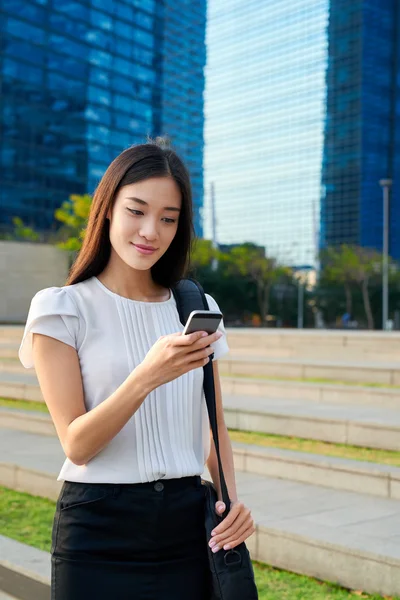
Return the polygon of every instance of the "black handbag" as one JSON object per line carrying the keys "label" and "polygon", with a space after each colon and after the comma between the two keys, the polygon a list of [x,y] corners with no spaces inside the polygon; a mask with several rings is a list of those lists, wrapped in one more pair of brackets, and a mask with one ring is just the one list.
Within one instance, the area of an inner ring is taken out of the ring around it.
{"label": "black handbag", "polygon": [[[218,435],[214,380],[212,361],[210,360],[204,367],[204,391],[218,462],[222,499],[226,507],[225,512],[220,517],[215,510],[215,505],[218,500],[216,488],[211,481],[201,480],[206,489],[205,518],[206,539],[211,575],[211,593],[210,600],[258,600],[258,594],[254,577],[254,572],[249,552],[244,542],[232,549],[226,551],[222,548],[218,552],[213,553],[207,542],[211,539],[211,533],[229,513],[231,503],[227,488],[220,456]],[[208,303],[202,287],[197,281],[190,279],[183,279],[176,284],[172,290],[177,304],[180,320],[184,325],[190,313],[194,310],[209,310]]]}

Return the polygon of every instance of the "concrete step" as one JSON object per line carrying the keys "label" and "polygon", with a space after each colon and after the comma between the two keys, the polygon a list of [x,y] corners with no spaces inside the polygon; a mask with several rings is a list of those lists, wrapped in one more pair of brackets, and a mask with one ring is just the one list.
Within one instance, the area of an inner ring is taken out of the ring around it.
{"label": "concrete step", "polygon": [[25,370],[25,373],[9,372],[0,370],[0,397],[15,399],[38,401],[44,401],[37,379],[35,372],[32,370]]}
{"label": "concrete step", "polygon": [[337,360],[389,362],[399,360],[399,352],[400,332],[333,330],[291,329],[239,328],[227,328],[228,340],[232,354],[250,354],[262,356],[283,356],[295,358],[311,358],[329,360]]}
{"label": "concrete step", "polygon": [[18,340],[22,339],[23,334],[24,330],[24,325],[0,325],[0,339],[3,343],[3,341],[14,340]]}
{"label": "concrete step", "polygon": [[224,394],[237,395],[249,395],[267,398],[279,398],[311,401],[324,404],[344,404],[366,406],[372,406],[397,410],[400,409],[400,389],[375,387],[366,385],[362,386],[347,384],[329,384],[297,381],[243,377],[223,377],[221,379],[222,390]]}
{"label": "concrete step", "polygon": [[[354,491],[363,490],[363,493],[400,500],[400,468],[393,466],[296,451],[233,442],[235,468],[241,471],[281,478],[339,489]],[[48,444],[50,450],[52,441],[45,441],[49,437],[56,437],[56,432],[50,418],[46,415],[35,414],[31,419],[29,414],[11,411],[2,411],[0,423],[3,428],[3,443],[12,447],[16,439],[21,436],[21,445],[16,458],[16,464],[24,460],[25,450],[29,445],[24,442],[24,435],[34,435],[42,437],[41,445]],[[0,468],[1,480],[12,481],[15,489],[22,489],[19,483],[22,478],[31,477],[21,470],[20,466],[15,470],[13,466],[3,464]],[[30,469],[36,464],[35,457],[29,449],[27,456],[29,462],[24,465]],[[10,456],[4,450],[4,457],[0,459],[9,464]],[[43,482],[57,492],[58,488],[54,488],[54,482]]]}
{"label": "concrete step", "polygon": [[28,410],[27,411],[1,407],[0,410],[0,427],[14,430],[34,433],[42,435],[53,436],[57,436],[56,431],[51,418],[49,414]]}
{"label": "concrete step", "polygon": [[[224,394],[223,399],[226,425],[230,428],[245,431],[251,431],[304,438],[363,447],[400,451],[400,411],[370,407],[324,404],[299,400],[264,398],[253,396],[236,396]],[[48,435],[55,435],[54,427],[49,415],[29,410],[25,411],[2,407],[0,411],[0,426],[13,429]]]}
{"label": "concrete step", "polygon": [[223,398],[225,418],[228,427],[234,429],[305,438],[364,447],[392,450],[400,450],[400,411],[379,408],[328,404],[319,404],[307,401],[284,399],[261,398],[254,396],[236,396],[225,394]]}
{"label": "concrete step", "polygon": [[51,571],[50,554],[17,541],[0,535],[0,600],[50,600]]}
{"label": "concrete step", "polygon": [[[261,357],[279,357],[284,358],[337,360],[341,361],[394,362],[398,362],[399,354],[400,332],[334,330],[243,328],[235,328],[227,327],[227,335],[232,355],[257,355]],[[20,344],[24,330],[24,326],[0,326],[0,357],[2,350],[2,346],[10,345],[14,348]]]}
{"label": "concrete step", "polygon": [[[261,356],[254,347],[251,355],[248,353],[241,355],[237,347],[219,361],[221,375],[230,376],[237,376],[270,377],[286,379],[326,379],[339,382],[346,381],[360,383],[375,383],[387,385],[400,385],[400,361],[394,361],[370,360],[361,359],[357,360],[331,356],[321,359],[321,352],[319,358],[295,357]],[[15,362],[4,360],[2,366],[2,370],[23,373],[24,369],[17,358],[17,345],[12,349],[11,347],[3,348],[2,352],[10,358],[14,358]]]}
{"label": "concrete step", "polygon": [[22,600],[20,599],[19,599],[14,596],[12,596],[0,590],[0,600]]}
{"label": "concrete step", "polygon": [[[377,594],[396,595],[400,593],[400,503],[396,500],[376,497],[354,492],[334,490],[324,487],[258,475],[238,470],[236,476],[239,497],[251,510],[257,526],[256,532],[247,542],[252,558],[280,568],[335,582],[346,587]],[[54,479],[62,464],[63,454],[57,438],[4,430],[0,434],[0,462],[7,451],[7,460],[16,465],[21,473],[30,469],[30,478],[20,478],[26,491],[37,494],[42,485],[42,496],[48,494],[44,485]],[[44,562],[41,554],[37,564],[46,565],[47,573],[41,573],[45,578],[50,572],[50,556]],[[24,555],[20,547],[16,559],[19,566]],[[3,551],[2,556],[14,557],[13,552]],[[23,569],[26,575],[35,562],[30,560],[29,568]],[[54,488],[49,497],[54,498]]]}
{"label": "concrete step", "polygon": [[326,379],[334,381],[348,381],[360,383],[379,383],[387,385],[400,385],[400,362],[388,362],[384,363],[372,362],[360,362],[289,358],[277,358],[253,356],[239,356],[230,354],[219,359],[220,373],[225,376],[247,376],[301,379]]}
{"label": "concrete step", "polygon": [[400,500],[400,468],[394,466],[305,452],[233,442],[232,444],[236,469],[240,471],[317,485],[337,489],[357,492],[361,490],[366,494]]}
{"label": "concrete step", "polygon": [[[366,385],[338,384],[333,384],[247,377],[221,376],[222,393],[232,395],[251,395],[267,398],[300,399],[319,403],[370,406],[395,410],[400,409],[400,389],[375,387]],[[0,361],[0,397],[40,401],[44,402],[34,369],[25,370],[19,362],[10,360],[11,361]]]}
{"label": "concrete step", "polygon": [[8,373],[10,374],[17,373],[22,375],[28,373],[35,373],[34,369],[25,369],[18,359],[10,358],[6,358],[2,357],[0,360],[0,372]]}

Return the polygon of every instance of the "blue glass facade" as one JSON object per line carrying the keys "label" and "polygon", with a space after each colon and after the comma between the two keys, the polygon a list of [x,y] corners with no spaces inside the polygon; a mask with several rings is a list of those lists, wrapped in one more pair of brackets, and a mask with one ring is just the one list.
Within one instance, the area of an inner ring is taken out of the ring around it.
{"label": "blue glass facade", "polygon": [[217,241],[223,245],[250,241],[266,248],[267,253],[293,265],[312,264],[316,253],[322,166],[325,100],[325,77],[327,61],[327,28],[329,12],[329,0],[208,0],[207,54],[205,110],[205,232],[211,237],[210,187],[214,182]]}
{"label": "blue glass facade", "polygon": [[[77,1],[35,0],[0,0],[0,28],[2,32],[0,63],[1,81],[0,107],[1,125],[0,167],[2,184],[0,190],[0,222],[6,226],[16,214],[42,231],[53,226],[53,211],[72,193],[92,193],[109,162],[127,146],[145,141],[147,135],[168,135],[189,166],[193,180],[195,205],[200,208],[202,203],[203,123],[203,70],[205,59],[205,0],[192,7],[185,1],[159,0],[83,0]],[[196,230],[201,236],[202,226],[199,209],[196,213]]]}
{"label": "blue glass facade", "polygon": [[400,182],[396,176],[400,171],[400,141],[399,137],[400,117],[400,12],[397,0],[354,0],[350,3],[343,0],[331,0],[329,27],[329,58],[327,74],[327,108],[324,151],[323,188],[321,203],[321,245],[351,243],[382,250],[383,212],[382,191],[379,185],[379,179],[393,178],[393,185],[391,200],[390,227],[390,252],[393,257],[400,258]]}
{"label": "blue glass facade", "polygon": [[378,183],[381,178],[394,178],[390,222],[390,252],[400,259],[400,56],[399,23],[400,3],[395,0],[209,0],[208,9],[205,127],[205,230],[208,238],[212,235],[210,188],[214,182],[217,241],[223,244],[251,241],[266,247],[267,253],[293,265],[315,264],[319,247],[346,242],[382,249],[382,191]]}

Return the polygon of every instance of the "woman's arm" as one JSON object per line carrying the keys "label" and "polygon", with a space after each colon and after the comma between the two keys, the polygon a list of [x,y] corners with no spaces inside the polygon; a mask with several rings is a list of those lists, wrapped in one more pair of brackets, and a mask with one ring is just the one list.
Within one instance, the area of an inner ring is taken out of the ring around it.
{"label": "woman's arm", "polygon": [[[218,361],[213,361],[213,367],[215,387],[215,392],[218,432],[221,459],[229,495],[232,502],[237,501],[237,495],[234,468],[234,462],[231,442],[224,418],[221,387],[218,365]],[[210,429],[211,443],[210,454],[206,464],[218,493],[219,500],[222,500],[221,489],[220,485],[218,464],[214,441]]]}
{"label": "woman's arm", "polygon": [[90,411],[86,411],[79,359],[76,350],[67,344],[45,335],[33,333],[33,353],[35,368],[42,393],[50,413],[65,454],[74,464],[81,465],[86,464],[110,442],[138,409],[152,389],[141,370],[140,364],[117,389],[106,399]]}

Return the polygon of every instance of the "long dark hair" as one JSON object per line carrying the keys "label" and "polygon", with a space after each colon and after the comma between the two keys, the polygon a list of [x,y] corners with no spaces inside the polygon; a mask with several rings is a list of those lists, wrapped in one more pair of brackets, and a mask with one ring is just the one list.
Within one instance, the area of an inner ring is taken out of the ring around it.
{"label": "long dark hair", "polygon": [[176,234],[167,251],[151,268],[152,278],[156,283],[169,288],[186,275],[190,262],[190,254],[194,237],[192,195],[189,173],[182,161],[170,147],[164,138],[157,138],[146,143],[130,147],[114,159],[105,172],[94,194],[84,238],[82,246],[70,270],[66,285],[76,284],[101,273],[108,263],[111,252],[108,212],[113,206],[117,192],[124,186],[155,177],[172,177],[181,191],[182,203]]}

